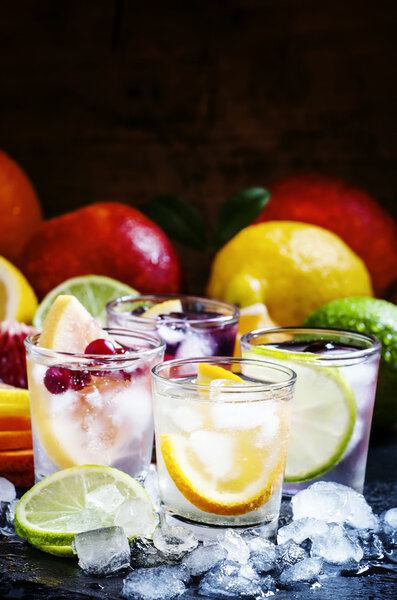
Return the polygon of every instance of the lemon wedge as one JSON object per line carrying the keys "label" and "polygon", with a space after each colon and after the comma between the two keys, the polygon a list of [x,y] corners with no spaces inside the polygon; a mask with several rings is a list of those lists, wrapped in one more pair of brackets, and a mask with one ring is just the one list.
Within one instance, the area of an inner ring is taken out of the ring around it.
{"label": "lemon wedge", "polygon": [[211,382],[215,380],[222,380],[229,381],[237,383],[244,383],[243,379],[237,375],[226,369],[219,366],[206,363],[199,363],[197,377],[196,382],[200,385],[210,385]]}
{"label": "lemon wedge", "polygon": [[37,299],[32,287],[22,273],[11,263],[3,257],[0,257],[0,321],[11,319],[27,323],[31,323],[38,305]]}
{"label": "lemon wedge", "polygon": [[174,312],[181,313],[183,310],[181,301],[178,299],[171,299],[157,304],[155,304],[151,307],[144,313],[143,312],[143,317],[151,318],[155,318],[161,315],[166,315]]}

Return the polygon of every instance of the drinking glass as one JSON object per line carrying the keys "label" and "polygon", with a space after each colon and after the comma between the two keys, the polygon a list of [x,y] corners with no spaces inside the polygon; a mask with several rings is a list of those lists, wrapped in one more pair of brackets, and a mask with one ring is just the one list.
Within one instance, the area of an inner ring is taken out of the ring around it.
{"label": "drinking glass", "polygon": [[125,353],[110,355],[95,355],[58,352],[38,346],[40,334],[31,335],[26,339],[28,383],[30,399],[33,441],[35,480],[39,480],[63,468],[86,464],[94,464],[115,467],[139,479],[143,479],[150,465],[154,434],[150,369],[163,359],[164,345],[158,336],[146,333],[109,329],[107,331],[114,343],[123,348]]}
{"label": "drinking glass", "polygon": [[[187,523],[199,537],[211,537],[211,533],[221,527],[231,527],[245,530],[249,528],[260,529],[263,535],[271,536],[275,532],[279,512],[290,422],[290,409],[296,374],[289,368],[255,360],[214,357],[168,361],[158,365],[152,370],[154,413],[159,491],[165,520]],[[243,379],[242,383],[225,380],[221,369],[219,377],[206,384],[197,383],[197,375],[200,363],[229,370]]]}
{"label": "drinking glass", "polygon": [[[176,358],[180,359],[198,356],[213,356],[217,355],[232,356],[233,354],[238,324],[239,311],[236,306],[223,302],[195,296],[183,295],[157,295],[126,296],[107,303],[107,318],[108,326],[121,327],[127,329],[145,328],[157,332],[166,345],[165,360]],[[177,301],[177,310],[163,314],[159,314],[155,317],[146,317],[145,312],[154,306],[171,301]]]}
{"label": "drinking glass", "polygon": [[258,330],[245,334],[241,340],[242,356],[269,361],[292,368],[298,375],[295,392],[292,415],[291,431],[284,487],[284,492],[292,494],[319,480],[336,482],[349,486],[362,494],[364,483],[369,440],[376,387],[381,345],[377,338],[361,333],[327,329],[300,328],[281,328]]}

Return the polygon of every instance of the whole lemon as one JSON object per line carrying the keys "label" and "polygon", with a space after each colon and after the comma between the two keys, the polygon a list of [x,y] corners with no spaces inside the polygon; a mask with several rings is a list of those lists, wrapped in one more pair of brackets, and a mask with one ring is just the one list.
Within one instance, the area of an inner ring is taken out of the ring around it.
{"label": "whole lemon", "polygon": [[323,228],[303,223],[284,221],[272,221],[247,227],[241,231],[224,246],[217,254],[212,265],[207,290],[209,296],[227,301],[243,307],[258,302],[266,304],[271,319],[282,325],[298,325],[317,308],[335,299],[352,296],[372,296],[373,292],[369,274],[363,262],[338,236]]}

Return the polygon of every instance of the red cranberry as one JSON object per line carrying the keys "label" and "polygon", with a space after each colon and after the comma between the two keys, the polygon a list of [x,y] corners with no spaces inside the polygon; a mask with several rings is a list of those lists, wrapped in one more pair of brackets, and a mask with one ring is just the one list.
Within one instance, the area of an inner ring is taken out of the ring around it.
{"label": "red cranberry", "polygon": [[112,341],[104,339],[97,339],[88,344],[85,350],[85,354],[109,355],[113,355],[117,353],[116,349]]}
{"label": "red cranberry", "polygon": [[128,349],[126,347],[122,346],[116,348],[116,353],[120,355],[128,353]]}
{"label": "red cranberry", "polygon": [[78,391],[82,389],[91,382],[91,374],[87,371],[74,371],[71,375],[71,388],[76,391]]}
{"label": "red cranberry", "polygon": [[44,383],[48,391],[53,394],[60,394],[64,392],[69,389],[70,385],[71,376],[70,371],[64,368],[60,367],[50,367],[46,372],[44,378]]}

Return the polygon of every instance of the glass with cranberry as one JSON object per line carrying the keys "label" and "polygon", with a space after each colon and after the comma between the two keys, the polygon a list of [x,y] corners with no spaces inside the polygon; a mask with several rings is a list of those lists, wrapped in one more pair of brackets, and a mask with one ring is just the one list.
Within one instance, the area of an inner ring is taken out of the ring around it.
{"label": "glass with cranberry", "polygon": [[30,395],[33,439],[35,477],[37,482],[60,469],[87,464],[105,465],[117,468],[138,479],[143,479],[150,464],[153,444],[153,423],[150,372],[153,366],[163,359],[164,345],[158,336],[142,331],[137,332],[107,329],[107,338],[92,341],[82,354],[58,352],[39,346],[39,334],[26,338],[28,383]]}
{"label": "glass with cranberry", "polygon": [[234,347],[238,324],[239,312],[236,306],[219,301],[200,297],[185,295],[143,295],[135,297],[129,296],[121,297],[107,304],[107,318],[109,327],[121,327],[125,329],[142,329],[156,331],[166,345],[165,360],[177,358],[181,359],[204,356],[233,356]]}

